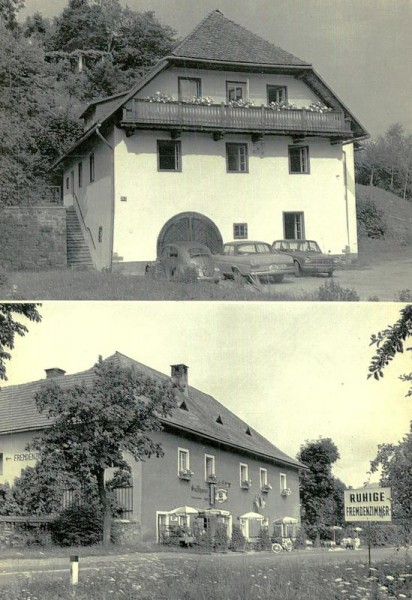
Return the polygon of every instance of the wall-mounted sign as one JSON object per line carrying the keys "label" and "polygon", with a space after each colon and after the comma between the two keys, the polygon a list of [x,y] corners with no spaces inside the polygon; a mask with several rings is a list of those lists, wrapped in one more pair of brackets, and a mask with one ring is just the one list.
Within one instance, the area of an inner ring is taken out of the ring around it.
{"label": "wall-mounted sign", "polygon": [[210,505],[214,505],[216,503],[223,503],[228,501],[228,493],[230,484],[226,483],[224,484],[211,484],[209,487],[209,499]]}
{"label": "wall-mounted sign", "polygon": [[24,453],[14,454],[14,461],[36,461],[40,459],[40,453],[38,452],[28,452]]}
{"label": "wall-mounted sign", "polygon": [[228,501],[228,488],[216,487],[215,492],[215,501],[218,503],[223,503]]}
{"label": "wall-mounted sign", "polygon": [[391,488],[387,487],[383,488],[367,488],[344,490],[345,521],[350,522],[363,521],[390,522],[392,519],[392,511]]}

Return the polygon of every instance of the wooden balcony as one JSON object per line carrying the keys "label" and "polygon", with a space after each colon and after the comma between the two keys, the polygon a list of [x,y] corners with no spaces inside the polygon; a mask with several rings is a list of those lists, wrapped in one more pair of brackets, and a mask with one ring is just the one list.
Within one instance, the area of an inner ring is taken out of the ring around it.
{"label": "wooden balcony", "polygon": [[352,135],[350,124],[345,118],[344,113],[339,111],[318,112],[301,109],[293,110],[275,110],[266,106],[258,107],[232,107],[224,104],[216,105],[199,105],[176,102],[154,102],[132,99],[123,110],[121,125],[130,134],[137,129],[162,129],[179,131],[196,131],[229,133],[234,132],[238,133],[292,135],[314,135],[350,139]]}

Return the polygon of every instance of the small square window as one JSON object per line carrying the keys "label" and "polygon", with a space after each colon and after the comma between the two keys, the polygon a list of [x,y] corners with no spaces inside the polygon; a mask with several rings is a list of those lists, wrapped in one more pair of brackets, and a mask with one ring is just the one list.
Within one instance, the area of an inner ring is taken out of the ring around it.
{"label": "small square window", "polygon": [[69,177],[66,177],[66,190],[69,190],[70,188],[70,181]]}
{"label": "small square window", "polygon": [[247,239],[248,237],[248,224],[246,223],[234,223],[233,226],[233,235],[234,239]]}
{"label": "small square window", "polygon": [[248,171],[248,151],[247,144],[243,143],[226,143],[227,169],[228,172],[247,173]]}
{"label": "small square window", "polygon": [[163,140],[157,142],[158,146],[158,167],[159,171],[181,171],[181,143],[178,141],[171,141]]}
{"label": "small square window", "polygon": [[89,165],[90,177],[89,176],[90,182],[94,182],[95,180],[95,159],[94,154],[91,154],[90,157],[89,161]]}
{"label": "small square window", "polygon": [[267,85],[267,100],[268,104],[273,103],[287,103],[288,99],[287,98],[287,86]]}
{"label": "small square window", "polygon": [[246,96],[247,86],[246,82],[237,82],[227,81],[226,84],[227,98],[227,102],[236,101],[234,102],[240,101],[244,101],[247,99]]}
{"label": "small square window", "polygon": [[307,174],[310,172],[309,167],[309,148],[306,146],[289,146],[289,169],[291,174]]}
{"label": "small square window", "polygon": [[79,162],[78,165],[78,187],[81,188],[82,186],[83,175],[82,170],[82,162]]}
{"label": "small square window", "polygon": [[103,239],[103,226],[99,226],[98,231],[98,242],[101,243],[102,243]]}

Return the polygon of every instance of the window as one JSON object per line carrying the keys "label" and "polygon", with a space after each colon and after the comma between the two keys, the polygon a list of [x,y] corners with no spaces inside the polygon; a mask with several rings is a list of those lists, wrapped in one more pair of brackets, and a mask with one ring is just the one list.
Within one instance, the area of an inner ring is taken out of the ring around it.
{"label": "window", "polygon": [[79,162],[78,165],[78,187],[81,188],[82,186],[83,175],[82,170],[82,162]]}
{"label": "window", "polygon": [[66,177],[66,189],[69,190],[70,188],[70,181],[69,177]]}
{"label": "window", "polygon": [[178,473],[190,469],[189,454],[189,450],[180,448],[178,450]]}
{"label": "window", "polygon": [[303,212],[294,213],[296,212],[283,212],[284,228],[284,239],[294,240],[305,239],[304,216]]}
{"label": "window", "polygon": [[267,104],[274,103],[287,103],[287,86],[267,85]]}
{"label": "window", "polygon": [[247,144],[243,143],[226,143],[227,169],[228,172],[239,172],[244,173],[248,172],[248,155]]}
{"label": "window", "polygon": [[94,182],[95,180],[95,159],[94,154],[91,154],[90,157],[89,162],[90,182]]}
{"label": "window", "polygon": [[158,171],[181,171],[181,143],[178,141],[158,141]]}
{"label": "window", "polygon": [[235,250],[233,245],[229,244],[225,244],[223,250],[223,255],[233,256],[235,254]]}
{"label": "window", "polygon": [[235,82],[227,81],[226,84],[227,102],[233,101],[246,100],[246,96],[247,86],[246,82]]}
{"label": "window", "polygon": [[197,78],[192,78],[178,77],[178,96],[180,101],[189,100],[201,97],[201,80]]}
{"label": "window", "polygon": [[0,453],[0,475],[3,475],[3,453]]}
{"label": "window", "polygon": [[249,482],[249,476],[248,465],[243,463],[240,463],[240,486],[242,487],[243,484],[247,482]]}
{"label": "window", "polygon": [[267,485],[268,482],[267,477],[267,469],[263,468],[260,468],[260,487],[262,488]]}
{"label": "window", "polygon": [[99,226],[98,231],[98,242],[101,243],[102,243],[103,239],[103,227],[101,226]]}
{"label": "window", "polygon": [[205,454],[205,480],[208,480],[208,478],[216,474],[215,465],[215,457],[212,455]]}
{"label": "window", "polygon": [[289,170],[291,174],[309,174],[309,148],[306,146],[289,146]]}
{"label": "window", "polygon": [[234,239],[247,239],[248,235],[248,227],[247,223],[234,223],[233,226],[233,235]]}
{"label": "window", "polygon": [[281,491],[287,489],[287,479],[286,474],[281,473],[280,476],[280,489]]}

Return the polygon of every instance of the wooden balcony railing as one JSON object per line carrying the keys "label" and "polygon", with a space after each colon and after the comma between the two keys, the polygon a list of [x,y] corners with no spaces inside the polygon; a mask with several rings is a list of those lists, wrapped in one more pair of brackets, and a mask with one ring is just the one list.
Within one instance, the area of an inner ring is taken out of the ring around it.
{"label": "wooden balcony railing", "polygon": [[228,106],[224,104],[216,105],[199,105],[176,102],[172,103],[152,102],[145,100],[132,99],[123,110],[122,126],[126,128],[149,128],[154,126],[187,130],[250,132],[273,133],[280,132],[324,134],[340,134],[351,136],[350,125],[346,120],[342,111],[318,112],[301,109],[293,110],[274,110],[266,106],[245,108]]}

